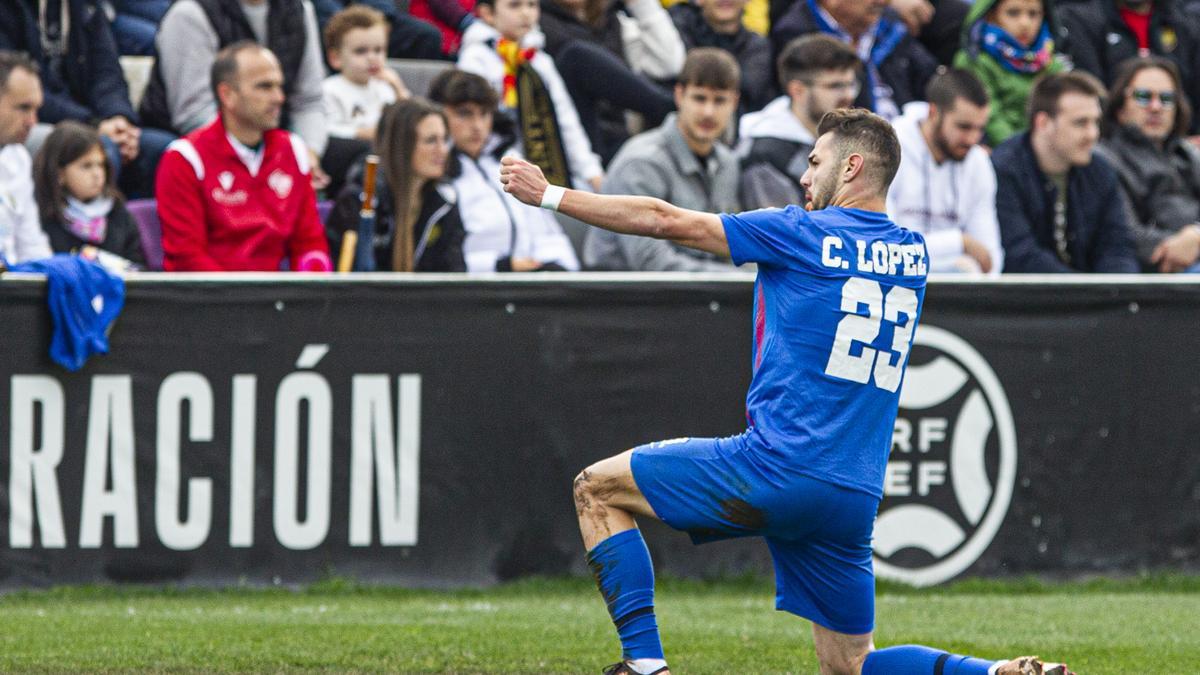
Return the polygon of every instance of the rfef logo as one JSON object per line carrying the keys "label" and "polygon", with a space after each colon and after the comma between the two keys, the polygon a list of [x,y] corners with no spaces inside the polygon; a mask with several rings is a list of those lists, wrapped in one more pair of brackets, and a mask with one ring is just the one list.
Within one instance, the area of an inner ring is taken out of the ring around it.
{"label": "rfef logo", "polygon": [[875,568],[880,577],[925,587],[952,579],[976,561],[992,541],[1008,510],[1015,481],[1017,459],[1015,429],[1009,404],[998,378],[983,357],[967,342],[944,329],[922,324],[917,330],[902,389],[884,487],[884,497],[875,526]]}

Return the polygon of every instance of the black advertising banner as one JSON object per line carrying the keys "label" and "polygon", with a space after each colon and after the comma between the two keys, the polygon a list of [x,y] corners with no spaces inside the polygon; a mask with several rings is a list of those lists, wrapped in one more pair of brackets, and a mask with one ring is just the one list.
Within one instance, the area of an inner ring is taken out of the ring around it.
{"label": "black advertising banner", "polygon": [[[653,439],[736,434],[744,427],[744,394],[750,374],[751,286],[748,279],[586,275],[496,279],[328,279],[155,277],[130,280],[126,307],[111,335],[111,352],[68,374],[46,356],[51,328],[41,281],[5,280],[0,286],[5,332],[0,353],[0,588],[97,581],[178,582],[204,584],[302,582],[333,574],[415,586],[481,584],[527,575],[585,572],[571,498],[571,478],[592,461]],[[1075,281],[1065,282],[933,283],[910,359],[876,533],[876,569],[884,577],[929,586],[958,576],[1200,568],[1200,348],[1200,284]],[[765,546],[753,540],[694,547],[680,534],[649,525],[647,538],[659,570],[690,576],[770,570]]]}

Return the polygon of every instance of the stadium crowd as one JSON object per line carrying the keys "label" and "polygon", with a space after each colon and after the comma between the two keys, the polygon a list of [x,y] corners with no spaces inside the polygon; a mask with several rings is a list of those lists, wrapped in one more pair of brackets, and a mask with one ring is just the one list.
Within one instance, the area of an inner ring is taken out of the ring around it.
{"label": "stadium crowd", "polygon": [[[125,269],[184,271],[331,271],[344,242],[352,241],[354,271],[736,270],[732,262],[659,241],[588,229],[514,200],[498,183],[499,156],[519,154],[540,166],[552,184],[608,193],[651,195],[694,210],[729,211],[804,203],[800,185],[821,115],[840,107],[865,106],[893,122],[904,152],[888,201],[891,219],[926,236],[933,272],[998,275],[1002,272],[1200,272],[1200,120],[1191,114],[1200,99],[1200,22],[1186,0],[439,0],[7,0],[0,16],[0,253],[10,264],[73,251]],[[404,82],[409,64],[444,63],[430,83]],[[154,57],[145,88],[128,77],[130,62]],[[378,156],[378,171],[364,169],[370,155]]]}

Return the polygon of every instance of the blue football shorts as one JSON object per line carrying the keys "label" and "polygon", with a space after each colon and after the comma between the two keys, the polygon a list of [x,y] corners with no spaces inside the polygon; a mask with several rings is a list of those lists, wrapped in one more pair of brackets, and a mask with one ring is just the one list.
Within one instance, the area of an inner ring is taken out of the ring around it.
{"label": "blue football shorts", "polygon": [[737,537],[764,536],[774,561],[777,589],[776,608],[802,617],[831,630],[848,634],[863,634],[874,630],[874,584],[871,541],[879,500],[875,496],[820,480],[786,467],[776,452],[756,447],[751,431],[729,438],[684,438],[656,442],[634,448],[631,463],[634,480],[657,516],[672,528],[688,533],[696,544]]}

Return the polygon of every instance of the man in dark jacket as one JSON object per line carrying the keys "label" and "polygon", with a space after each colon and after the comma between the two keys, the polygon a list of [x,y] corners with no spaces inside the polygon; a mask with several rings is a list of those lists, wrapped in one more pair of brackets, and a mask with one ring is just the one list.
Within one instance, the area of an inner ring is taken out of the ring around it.
{"label": "man in dark jacket", "polygon": [[[1060,3],[1058,17],[1061,24],[1063,51],[1070,56],[1076,68],[1092,73],[1107,85],[1113,83],[1117,66],[1127,59],[1141,55],[1157,55],[1172,59],[1180,69],[1190,103],[1195,110],[1200,102],[1200,31],[1172,0],[1089,0],[1085,2]],[[1197,120],[1192,120],[1191,134],[1200,132]]]}
{"label": "man in dark jacket", "polygon": [[1011,138],[997,147],[991,157],[997,173],[996,211],[1000,220],[1005,272],[1032,273],[1076,272],[1137,273],[1139,269],[1126,220],[1125,203],[1116,171],[1093,152],[1099,137],[1103,88],[1086,73],[1069,72],[1050,75],[1039,81],[1030,94],[1030,131]]}
{"label": "man in dark jacket", "polygon": [[933,56],[913,37],[898,16],[888,7],[888,0],[797,0],[772,23],[770,38],[777,55],[793,38],[810,33],[827,33],[852,46],[866,66],[862,76],[863,85],[855,106],[870,109],[888,119],[897,117],[903,104],[921,99],[928,81],[936,71],[937,63]]}
{"label": "man in dark jacket", "polygon": [[1200,151],[1184,137],[1191,118],[1190,104],[1181,96],[1182,86],[1178,70],[1172,61],[1161,57],[1145,57],[1130,60],[1121,66],[1109,94],[1109,104],[1105,112],[1105,137],[1098,152],[1117,169],[1130,207],[1129,222],[1143,270],[1165,272],[1200,272]]}
{"label": "man in dark jacket", "polygon": [[743,112],[759,111],[770,101],[775,91],[772,79],[772,54],[770,42],[765,38],[745,28],[742,22],[742,15],[748,0],[694,0],[676,4],[670,8],[670,14],[687,49],[699,47],[715,47],[731,53],[738,62],[742,76],[741,85],[740,107]]}
{"label": "man in dark jacket", "polygon": [[[150,192],[158,159],[174,136],[162,131],[138,128],[139,120],[133,109],[108,21],[99,2],[92,0],[14,0],[5,4],[6,9],[0,13],[0,48],[27,53],[39,67],[45,100],[39,112],[39,121],[48,124],[71,120],[97,125],[100,134],[109,141],[110,158],[119,171],[123,164],[129,170],[121,174],[122,188],[135,194]],[[50,131],[47,127],[38,137],[38,143]]]}

